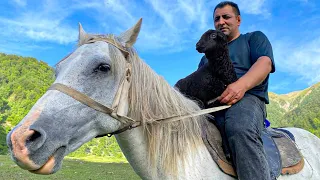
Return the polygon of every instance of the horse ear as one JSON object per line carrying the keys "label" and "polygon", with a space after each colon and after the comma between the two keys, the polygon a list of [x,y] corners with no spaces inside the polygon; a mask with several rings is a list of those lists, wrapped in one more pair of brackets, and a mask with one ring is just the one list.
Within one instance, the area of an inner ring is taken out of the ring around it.
{"label": "horse ear", "polygon": [[81,23],[79,23],[79,34],[78,41],[78,45],[82,45],[87,37],[87,34],[82,27]]}
{"label": "horse ear", "polygon": [[131,28],[124,32],[120,35],[120,38],[125,45],[125,47],[132,47],[133,45],[136,41],[140,31],[142,22],[142,18],[140,18],[138,22]]}

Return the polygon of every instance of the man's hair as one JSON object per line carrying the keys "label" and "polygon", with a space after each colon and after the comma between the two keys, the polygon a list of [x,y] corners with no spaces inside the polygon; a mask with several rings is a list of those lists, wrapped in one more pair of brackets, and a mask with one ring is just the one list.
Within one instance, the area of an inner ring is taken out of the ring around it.
{"label": "man's hair", "polygon": [[214,13],[217,8],[222,8],[228,5],[232,7],[234,12],[237,16],[240,15],[240,11],[237,4],[233,2],[229,1],[222,1],[224,2],[220,2],[219,5],[218,3],[214,9]]}

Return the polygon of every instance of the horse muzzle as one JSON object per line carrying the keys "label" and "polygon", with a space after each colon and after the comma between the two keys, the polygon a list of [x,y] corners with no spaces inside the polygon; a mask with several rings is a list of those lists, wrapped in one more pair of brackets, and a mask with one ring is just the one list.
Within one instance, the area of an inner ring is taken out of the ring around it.
{"label": "horse muzzle", "polygon": [[[33,123],[37,120],[42,110],[35,110],[32,114],[27,116],[24,122],[19,125],[7,134],[7,144],[11,153],[12,158],[18,166],[33,173],[42,174],[50,174],[54,173],[56,168],[57,163],[56,159],[62,159],[66,148],[63,146],[56,149],[53,153],[47,152],[42,152],[46,149],[45,144],[47,137],[45,131],[40,128],[36,129],[31,128]],[[40,157],[39,154],[44,154]]]}

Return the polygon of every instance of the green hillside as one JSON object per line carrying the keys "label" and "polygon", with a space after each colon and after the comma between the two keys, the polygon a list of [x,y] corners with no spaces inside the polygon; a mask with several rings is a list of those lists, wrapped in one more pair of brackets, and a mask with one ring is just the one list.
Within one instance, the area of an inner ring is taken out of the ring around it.
{"label": "green hillside", "polygon": [[[12,55],[7,55],[0,52],[0,154],[7,154],[7,147],[5,142],[8,131],[20,121],[28,112],[33,105],[45,92],[54,80],[54,69],[44,62],[36,60],[35,58]],[[300,127],[308,130],[320,137],[320,83],[302,91],[290,93],[285,95],[278,95],[270,92],[270,103],[267,107],[268,114],[268,118],[272,123],[272,127],[278,127],[289,126]],[[105,137],[93,140],[87,143],[75,152],[69,155],[69,157],[83,158],[86,157],[99,157],[110,161],[117,162],[126,161],[114,137],[110,138]]]}
{"label": "green hillside", "polygon": [[296,127],[302,128],[308,130],[316,135],[320,138],[320,83],[318,83],[304,90],[283,95],[278,95],[273,93],[269,93],[270,97],[270,103],[267,107],[268,114],[268,118],[272,122],[272,126],[277,127],[291,126]]}

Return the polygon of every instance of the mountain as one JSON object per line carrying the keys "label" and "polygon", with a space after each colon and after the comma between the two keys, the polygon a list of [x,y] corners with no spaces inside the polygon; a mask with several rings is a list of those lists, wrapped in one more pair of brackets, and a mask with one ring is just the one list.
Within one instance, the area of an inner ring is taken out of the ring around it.
{"label": "mountain", "polygon": [[[0,154],[7,154],[6,135],[10,129],[18,123],[28,112],[34,104],[46,91],[53,82],[55,78],[54,73],[54,69],[46,63],[31,57],[24,57],[13,55],[7,55],[0,52]],[[320,137],[320,82],[304,90],[282,95],[278,95],[274,93],[269,93],[270,103],[267,107],[268,117],[273,127],[278,127],[291,126],[303,128],[308,130]],[[75,157],[82,157],[90,155],[102,157],[106,157],[110,159],[123,160],[124,157],[114,137],[110,138],[103,138],[95,139],[87,143],[68,156]]]}
{"label": "mountain", "polygon": [[316,135],[320,138],[320,83],[318,83],[304,90],[282,95],[278,95],[274,93],[269,93],[270,103],[267,107],[268,119],[270,120],[273,127],[284,127],[289,126],[302,128],[308,130]]}

